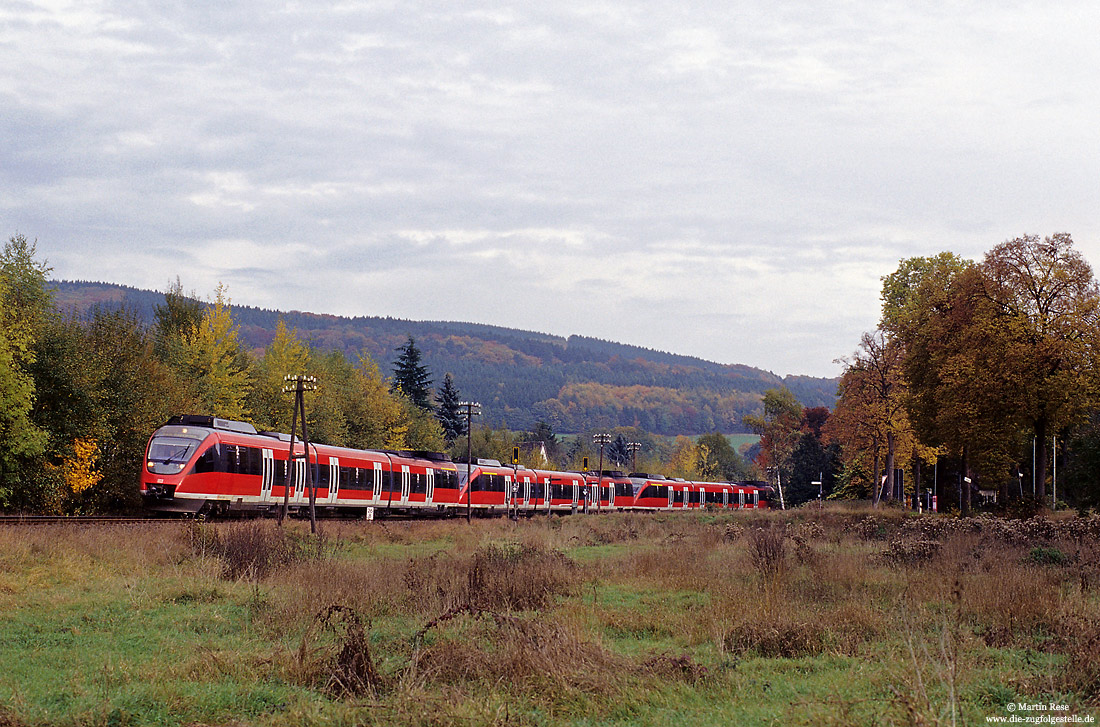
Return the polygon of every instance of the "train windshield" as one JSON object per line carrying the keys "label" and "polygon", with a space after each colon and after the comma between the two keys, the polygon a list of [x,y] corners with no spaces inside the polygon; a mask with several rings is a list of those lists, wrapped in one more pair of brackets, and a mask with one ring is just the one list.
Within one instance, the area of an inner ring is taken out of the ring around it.
{"label": "train windshield", "polygon": [[190,458],[202,441],[201,439],[182,436],[155,436],[150,443],[147,458],[147,470],[156,474],[177,474],[183,469]]}

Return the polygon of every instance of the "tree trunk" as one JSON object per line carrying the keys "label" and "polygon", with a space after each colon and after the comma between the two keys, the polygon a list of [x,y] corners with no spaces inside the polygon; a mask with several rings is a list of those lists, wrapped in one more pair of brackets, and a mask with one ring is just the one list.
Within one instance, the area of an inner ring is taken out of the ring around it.
{"label": "tree trunk", "polygon": [[970,477],[969,456],[969,450],[967,446],[963,452],[962,471],[961,476],[961,498],[960,507],[961,515],[965,517],[969,516],[971,508],[971,490],[972,482],[966,482],[973,479]]}
{"label": "tree trunk", "polygon": [[873,476],[871,489],[873,502],[873,506],[877,508],[880,502],[881,492],[879,469],[879,455],[877,439],[872,442],[873,450]]}
{"label": "tree trunk", "polygon": [[913,493],[912,508],[915,512],[920,510],[921,470],[921,461],[919,457],[914,457],[914,470]]}
{"label": "tree trunk", "polygon": [[893,433],[888,431],[886,435],[887,443],[887,452],[885,470],[885,481],[882,486],[884,499],[888,502],[895,496],[895,438]]}
{"label": "tree trunk", "polygon": [[1041,417],[1035,422],[1036,451],[1034,467],[1036,480],[1036,496],[1039,502],[1045,502],[1046,492],[1046,483],[1048,462],[1047,435],[1048,423],[1046,417]]}

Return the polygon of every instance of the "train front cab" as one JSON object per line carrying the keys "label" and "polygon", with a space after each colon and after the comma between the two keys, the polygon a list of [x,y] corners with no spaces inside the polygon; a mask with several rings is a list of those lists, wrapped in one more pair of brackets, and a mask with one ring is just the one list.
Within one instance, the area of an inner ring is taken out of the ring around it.
{"label": "train front cab", "polygon": [[634,508],[647,511],[668,510],[672,508],[674,493],[671,482],[661,475],[645,473],[631,473],[629,477],[634,491]]}
{"label": "train front cab", "polygon": [[201,509],[206,499],[191,496],[182,485],[193,472],[199,459],[208,456],[216,436],[212,428],[183,422],[174,418],[154,432],[147,444],[140,480],[140,492],[146,509],[164,512],[194,513]]}

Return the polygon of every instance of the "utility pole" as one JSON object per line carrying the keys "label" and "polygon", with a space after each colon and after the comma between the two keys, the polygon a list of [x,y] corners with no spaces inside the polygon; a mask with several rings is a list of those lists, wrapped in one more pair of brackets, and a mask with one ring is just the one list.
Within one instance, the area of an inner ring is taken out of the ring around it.
{"label": "utility pole", "polygon": [[467,522],[470,523],[472,519],[472,504],[471,500],[472,478],[472,417],[480,414],[481,403],[470,401],[459,402],[459,407],[466,407],[467,429],[467,479],[466,483],[467,495]]}
{"label": "utility pole", "polygon": [[604,446],[611,442],[611,435],[607,433],[593,434],[593,439],[594,443],[599,444],[600,450],[600,463],[598,473],[596,493],[596,499],[597,511],[600,511],[601,496],[600,491],[602,487]]}
{"label": "utility pole", "polygon": [[286,374],[284,378],[286,383],[282,389],[283,393],[293,393],[295,398],[292,423],[287,475],[284,488],[284,501],[279,513],[278,522],[280,527],[288,511],[290,486],[296,468],[294,464],[297,459],[294,452],[295,438],[299,414],[301,419],[302,439],[304,448],[305,478],[309,496],[309,510],[312,535],[317,533],[316,512],[316,495],[310,462],[310,450],[304,400],[304,392],[315,391],[317,379],[312,376]]}
{"label": "utility pole", "polygon": [[636,460],[637,454],[641,447],[641,443],[637,442],[628,442],[626,446],[629,452],[630,451],[632,455],[632,472],[637,472]]}

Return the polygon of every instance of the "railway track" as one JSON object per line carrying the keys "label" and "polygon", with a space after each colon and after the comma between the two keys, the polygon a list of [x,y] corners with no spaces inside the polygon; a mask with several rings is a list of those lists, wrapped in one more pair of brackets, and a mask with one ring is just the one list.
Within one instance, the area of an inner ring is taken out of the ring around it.
{"label": "railway track", "polygon": [[132,516],[128,517],[118,516],[53,516],[31,515],[0,515],[0,525],[19,525],[68,524],[90,525],[109,524],[132,524],[139,525],[159,523],[181,522],[181,518],[150,517]]}

